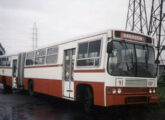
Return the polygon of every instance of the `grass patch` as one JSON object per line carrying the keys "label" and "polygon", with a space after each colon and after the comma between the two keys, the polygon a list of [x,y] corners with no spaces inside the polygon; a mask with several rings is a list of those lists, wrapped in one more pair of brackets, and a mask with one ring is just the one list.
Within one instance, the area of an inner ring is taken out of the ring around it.
{"label": "grass patch", "polygon": [[158,110],[162,112],[165,112],[165,87],[158,87],[157,90],[159,98],[159,103],[154,105],[149,106],[151,107],[148,106],[148,107],[151,111],[154,110]]}
{"label": "grass patch", "polygon": [[161,103],[165,103],[165,87],[158,87],[157,91],[158,89],[159,102]]}

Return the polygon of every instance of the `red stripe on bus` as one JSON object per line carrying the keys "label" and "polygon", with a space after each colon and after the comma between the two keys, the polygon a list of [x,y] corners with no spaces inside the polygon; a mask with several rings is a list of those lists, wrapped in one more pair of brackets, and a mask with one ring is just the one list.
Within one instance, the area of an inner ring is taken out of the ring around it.
{"label": "red stripe on bus", "polygon": [[74,70],[75,73],[104,73],[105,71],[105,69],[100,69],[96,70]]}
{"label": "red stripe on bus", "polygon": [[60,67],[64,65],[62,64],[58,64],[54,65],[47,65],[35,66],[27,66],[24,68],[38,68],[51,67]]}
{"label": "red stripe on bus", "polygon": [[28,82],[29,80],[33,80],[34,91],[36,92],[45,94],[58,97],[62,97],[62,80],[58,80],[52,79],[54,80],[46,79],[30,78],[24,78],[24,89],[27,90],[28,90]]}

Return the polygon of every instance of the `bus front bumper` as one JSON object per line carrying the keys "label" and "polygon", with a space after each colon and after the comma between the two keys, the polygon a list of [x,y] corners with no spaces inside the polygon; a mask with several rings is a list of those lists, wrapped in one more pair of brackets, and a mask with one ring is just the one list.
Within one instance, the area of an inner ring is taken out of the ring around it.
{"label": "bus front bumper", "polygon": [[[148,93],[148,90],[146,93],[144,89],[139,90],[141,89],[138,88],[136,91],[136,87],[134,90],[130,91],[130,93],[126,92],[128,93],[123,93],[119,94],[117,93],[115,94],[111,93],[107,93],[106,91],[106,106],[110,106],[123,105],[144,104],[153,104],[158,103],[158,94],[156,93],[151,93],[153,94]],[[144,92],[139,92],[137,91],[142,91]],[[147,89],[149,88],[144,88]]]}

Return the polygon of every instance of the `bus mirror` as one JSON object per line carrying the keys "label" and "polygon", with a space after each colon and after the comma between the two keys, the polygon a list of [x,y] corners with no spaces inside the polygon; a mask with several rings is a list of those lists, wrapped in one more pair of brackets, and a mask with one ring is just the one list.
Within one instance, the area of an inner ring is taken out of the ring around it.
{"label": "bus mirror", "polygon": [[107,53],[112,53],[113,47],[113,42],[109,42],[107,46]]}

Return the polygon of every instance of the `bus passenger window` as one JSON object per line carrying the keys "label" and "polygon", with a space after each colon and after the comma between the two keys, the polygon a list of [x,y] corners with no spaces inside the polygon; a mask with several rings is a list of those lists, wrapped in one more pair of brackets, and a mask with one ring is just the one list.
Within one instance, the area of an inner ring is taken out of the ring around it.
{"label": "bus passenger window", "polygon": [[34,52],[30,52],[26,54],[26,65],[29,66],[34,64]]}
{"label": "bus passenger window", "polygon": [[97,41],[93,41],[84,43],[80,43],[79,46],[78,55],[77,62],[77,66],[99,66],[100,62],[100,52],[101,44],[101,40],[95,40]]}
{"label": "bus passenger window", "polygon": [[49,48],[48,47],[47,51],[46,64],[56,64],[57,63],[58,53],[58,47],[56,46],[53,47]]}
{"label": "bus passenger window", "polygon": [[78,57],[79,59],[83,58],[87,58],[87,53],[88,47],[88,43],[80,43],[79,46]]}
{"label": "bus passenger window", "polygon": [[46,49],[41,49],[36,51],[35,60],[35,65],[45,64],[45,61]]}

